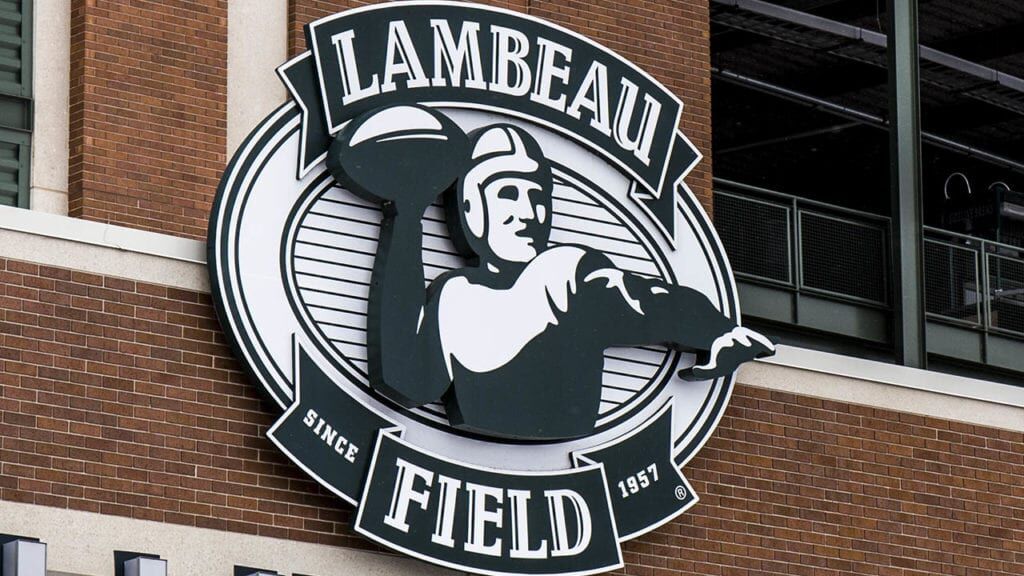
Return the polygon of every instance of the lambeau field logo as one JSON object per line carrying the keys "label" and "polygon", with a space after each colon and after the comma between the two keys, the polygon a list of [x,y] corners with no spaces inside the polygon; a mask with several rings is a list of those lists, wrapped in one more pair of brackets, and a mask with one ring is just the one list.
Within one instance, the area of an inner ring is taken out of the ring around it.
{"label": "lambeau field logo", "polygon": [[660,526],[698,501],[680,469],[700,448],[723,414],[737,365],[775,350],[763,336],[740,326],[736,292],[727,260],[707,218],[683,181],[700,154],[677,128],[684,104],[647,74],[608,50],[565,29],[517,13],[462,3],[406,2],[351,10],[307,25],[308,51],[277,68],[292,97],[254,130],[225,171],[210,227],[210,272],[217,311],[240,359],[284,412],[267,434],[298,466],[344,500],[358,506],[354,530],[384,545],[445,566],[488,574],[590,574],[622,566],[620,543]]}

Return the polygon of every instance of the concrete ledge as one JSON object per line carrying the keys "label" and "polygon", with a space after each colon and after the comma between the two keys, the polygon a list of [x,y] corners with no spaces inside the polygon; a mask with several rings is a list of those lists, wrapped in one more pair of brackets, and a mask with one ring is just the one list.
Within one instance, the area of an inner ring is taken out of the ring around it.
{"label": "concrete ledge", "polygon": [[209,292],[209,283],[205,263],[206,249],[205,242],[41,212],[0,206],[0,257],[165,285],[190,290]]}
{"label": "concrete ledge", "polygon": [[790,346],[779,346],[775,356],[761,362],[871,382],[897,386],[1004,405],[1024,408],[1024,388],[998,383],[869,360]]}
{"label": "concrete ledge", "polygon": [[1009,385],[921,370],[789,346],[779,346],[777,356],[743,365],[738,373],[737,382],[746,385],[814,397],[1017,431],[1024,431],[1024,389]]}
{"label": "concrete ledge", "polygon": [[447,575],[456,573],[411,559],[345,548],[142,520],[28,504],[0,501],[0,532],[39,538],[47,544],[48,574],[68,573],[91,576],[108,576],[114,574],[113,550],[128,550],[156,554],[167,560],[169,574],[231,576],[234,565],[253,566],[275,570],[281,574],[350,575],[356,576]]}

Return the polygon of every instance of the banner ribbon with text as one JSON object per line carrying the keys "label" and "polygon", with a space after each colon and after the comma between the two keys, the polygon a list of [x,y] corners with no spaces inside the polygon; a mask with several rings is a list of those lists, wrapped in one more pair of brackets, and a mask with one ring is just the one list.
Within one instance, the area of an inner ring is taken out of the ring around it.
{"label": "banner ribbon with text", "polygon": [[558,131],[619,166],[633,181],[633,197],[644,205],[670,241],[674,240],[675,202],[683,178],[700,158],[695,148],[677,130],[683,106],[679,99],[633,64],[571,32],[515,13],[457,4],[403,5],[401,15],[381,10],[355,11],[317,21],[306,27],[307,50],[277,69],[302,114],[298,171],[300,179],[323,160],[334,135],[348,121],[376,108],[403,103],[413,103],[495,110],[534,122]]}
{"label": "banner ribbon with text", "polygon": [[485,469],[427,452],[402,439],[403,428],[364,405],[332,380],[301,346],[295,347],[296,400],[267,433],[288,456],[327,487],[359,508],[354,529],[374,540],[425,558],[442,559],[451,566],[475,570],[507,571],[510,566],[525,573],[561,573],[579,570],[581,566],[593,572],[611,569],[622,563],[618,543],[670,520],[697,501],[693,491],[671,460],[672,406],[671,400],[635,430],[609,443],[572,453],[572,468],[549,471],[504,471]]}

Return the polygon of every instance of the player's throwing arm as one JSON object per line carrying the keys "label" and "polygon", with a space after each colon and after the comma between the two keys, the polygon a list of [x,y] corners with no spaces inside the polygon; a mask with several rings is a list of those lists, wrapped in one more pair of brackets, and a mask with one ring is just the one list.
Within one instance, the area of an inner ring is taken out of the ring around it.
{"label": "player's throwing arm", "polygon": [[327,166],[337,182],[361,197],[382,204],[383,217],[371,285],[368,312],[369,376],[372,387],[407,407],[415,407],[438,399],[450,383],[440,348],[436,325],[420,325],[427,297],[422,256],[422,217],[427,207],[461,175],[468,153],[468,137],[447,117],[426,107],[404,105],[378,109],[353,120],[337,135],[328,153]]}

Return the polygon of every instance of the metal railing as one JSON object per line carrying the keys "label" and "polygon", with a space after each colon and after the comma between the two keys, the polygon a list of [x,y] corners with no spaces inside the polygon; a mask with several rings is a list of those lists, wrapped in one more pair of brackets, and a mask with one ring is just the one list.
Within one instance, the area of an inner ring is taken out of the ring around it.
{"label": "metal railing", "polygon": [[[738,279],[798,294],[803,293],[882,310],[891,309],[890,260],[890,220],[885,217],[830,205],[752,186],[716,179],[714,221]],[[977,331],[1019,338],[1024,337],[1024,248],[924,226],[924,299],[928,319]]]}
{"label": "metal railing", "polygon": [[890,222],[887,218],[737,183],[716,179],[714,221],[736,275],[740,278],[798,292],[803,292],[875,307],[887,308],[890,304],[889,257]]}
{"label": "metal railing", "polygon": [[989,332],[1003,333],[1015,336],[1024,336],[1024,248],[933,228],[925,227],[925,292],[926,312],[930,318]]}

